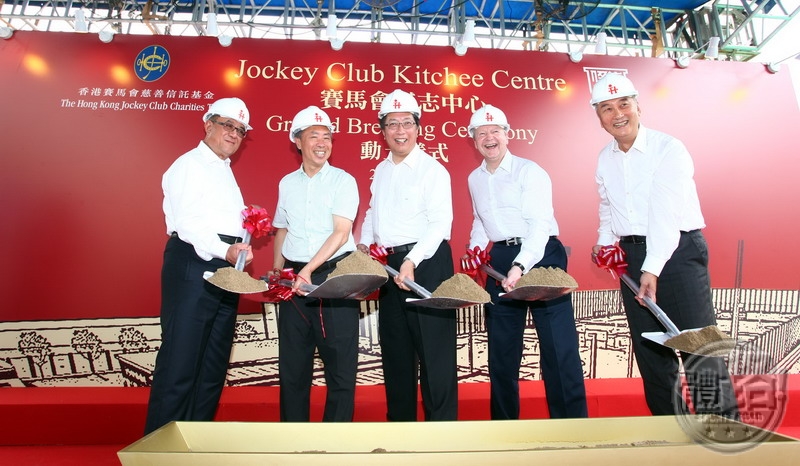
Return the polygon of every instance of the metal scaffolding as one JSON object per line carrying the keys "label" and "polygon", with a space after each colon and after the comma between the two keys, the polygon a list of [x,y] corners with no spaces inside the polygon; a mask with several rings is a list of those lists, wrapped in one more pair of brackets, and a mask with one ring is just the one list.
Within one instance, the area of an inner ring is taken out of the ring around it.
{"label": "metal scaffolding", "polygon": [[16,30],[102,32],[110,41],[111,34],[144,34],[186,36],[217,35],[223,38],[272,38],[306,40],[337,40],[340,47],[346,41],[441,45],[579,53],[595,51],[599,37],[604,39],[606,54],[678,58],[703,58],[709,45],[719,39],[719,60],[747,61],[757,56],[768,42],[800,12],[800,5],[789,8],[780,0],[681,2],[653,2],[663,6],[636,6],[647,2],[597,1],[485,0],[265,0],[0,0],[0,31],[5,38]]}

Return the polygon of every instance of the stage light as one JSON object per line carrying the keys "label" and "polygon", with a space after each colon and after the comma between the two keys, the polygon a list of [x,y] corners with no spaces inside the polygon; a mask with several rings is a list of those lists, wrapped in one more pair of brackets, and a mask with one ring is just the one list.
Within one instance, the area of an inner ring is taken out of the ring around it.
{"label": "stage light", "polygon": [[453,45],[454,51],[456,55],[460,56],[464,56],[467,52],[469,47],[465,44],[460,42],[457,42],[457,43]]}
{"label": "stage light", "polygon": [[83,9],[78,9],[75,14],[75,30],[78,32],[82,32],[84,33],[89,31],[88,26],[85,15]]}
{"label": "stage light", "polygon": [[5,39],[10,39],[13,35],[13,30],[9,27],[4,26],[0,27],[0,38]]}
{"label": "stage light", "polygon": [[772,62],[773,63],[768,63],[765,65],[767,70],[771,73],[774,74],[780,71],[781,65],[782,64],[778,63]]}
{"label": "stage light", "polygon": [[570,61],[574,63],[578,63],[582,61],[583,57],[583,50],[577,50],[579,51],[575,51],[569,52],[569,57]]}
{"label": "stage light", "polygon": [[717,59],[719,55],[719,47],[720,37],[713,36],[709,40],[708,47],[705,53],[705,59]]}
{"label": "stage light", "polygon": [[327,37],[333,50],[337,51],[341,50],[345,41],[344,39],[338,39],[337,17],[334,13],[328,14],[326,29]]}
{"label": "stage light", "polygon": [[207,13],[206,34],[208,36],[218,36],[219,34],[217,19],[216,13]]}
{"label": "stage light", "polygon": [[99,40],[104,43],[111,43],[114,37],[114,32],[106,30],[103,30],[98,33]]}
{"label": "stage light", "polygon": [[678,68],[685,69],[689,67],[691,59],[689,56],[681,56],[675,60],[676,65]]}
{"label": "stage light", "polygon": [[218,36],[218,41],[221,46],[225,47],[229,47],[232,43],[233,38],[232,36],[224,35],[225,34]]}
{"label": "stage light", "polygon": [[607,34],[604,32],[599,32],[596,36],[595,53],[605,55],[607,52]]}
{"label": "stage light", "polygon": [[475,37],[475,20],[467,20],[465,24],[465,30],[462,36],[461,41],[465,45],[469,46],[478,45]]}

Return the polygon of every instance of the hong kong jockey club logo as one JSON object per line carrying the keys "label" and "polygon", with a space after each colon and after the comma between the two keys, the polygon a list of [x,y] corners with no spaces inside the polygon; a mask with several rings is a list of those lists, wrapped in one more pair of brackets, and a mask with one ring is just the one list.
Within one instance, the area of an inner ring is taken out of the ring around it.
{"label": "hong kong jockey club logo", "polygon": [[[594,67],[584,67],[583,69],[587,76],[589,90],[590,94],[593,88],[595,83],[608,73],[616,73],[627,77],[628,71],[627,69],[608,68]],[[610,91],[610,95],[614,93],[613,91]]]}
{"label": "hong kong jockey club logo", "polygon": [[134,69],[136,74],[142,81],[151,82],[158,80],[166,74],[170,64],[170,59],[169,54],[166,49],[158,45],[152,45],[145,48],[137,55],[134,65]]}

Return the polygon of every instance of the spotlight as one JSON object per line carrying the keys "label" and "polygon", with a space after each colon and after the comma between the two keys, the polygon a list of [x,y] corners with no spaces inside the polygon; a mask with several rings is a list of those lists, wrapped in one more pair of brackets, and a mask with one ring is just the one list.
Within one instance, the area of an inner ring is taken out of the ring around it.
{"label": "spotlight", "polygon": [[469,47],[465,44],[461,42],[457,42],[457,43],[453,45],[454,49],[456,55],[460,56],[464,56],[466,54]]}
{"label": "spotlight", "polygon": [[333,50],[337,51],[341,50],[345,41],[344,39],[338,39],[337,20],[336,14],[332,13],[328,15],[326,29],[327,37]]}
{"label": "spotlight", "polygon": [[114,37],[114,32],[106,30],[103,30],[98,33],[98,36],[101,42],[106,43],[111,43]]}
{"label": "spotlight", "polygon": [[207,14],[206,35],[209,36],[218,36],[219,34],[217,19],[216,13],[211,12]]}
{"label": "spotlight", "polygon": [[571,62],[575,63],[579,63],[583,58],[583,51],[581,50],[577,50],[579,51],[575,51],[569,52],[569,58]]}
{"label": "spotlight", "polygon": [[719,47],[720,37],[714,36],[709,39],[708,47],[705,53],[705,59],[717,59],[719,55]]}
{"label": "spotlight", "polygon": [[766,64],[766,68],[770,73],[774,74],[780,71],[781,65],[782,64],[778,63],[772,62],[774,63],[770,63]]}
{"label": "spotlight", "polygon": [[685,69],[690,65],[690,61],[691,61],[690,57],[686,56],[681,56],[675,60],[676,65],[678,68]]}
{"label": "spotlight", "polygon": [[469,46],[477,44],[475,36],[475,20],[467,20],[465,24],[465,30],[462,37],[461,42]]}
{"label": "spotlight", "polygon": [[225,47],[229,47],[232,43],[233,37],[226,35],[221,35],[219,36],[218,37],[218,41],[221,46]]}
{"label": "spotlight", "polygon": [[9,27],[4,26],[0,27],[0,38],[5,39],[10,39],[13,34],[13,30]]}
{"label": "spotlight", "polygon": [[599,32],[596,36],[595,53],[605,55],[607,52],[607,34],[604,32]]}
{"label": "spotlight", "polygon": [[78,32],[88,32],[88,26],[85,15],[83,9],[78,9],[75,14],[75,30]]}

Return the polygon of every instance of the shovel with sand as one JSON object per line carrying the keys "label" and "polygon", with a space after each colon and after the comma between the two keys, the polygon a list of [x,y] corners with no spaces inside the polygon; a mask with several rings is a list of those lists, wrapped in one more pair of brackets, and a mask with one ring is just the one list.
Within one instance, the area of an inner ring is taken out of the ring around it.
{"label": "shovel with sand", "polygon": [[[261,280],[254,279],[247,273],[243,271],[248,251],[243,248],[238,255],[235,267],[225,267],[212,272],[207,271],[203,274],[204,279],[218,287],[231,292],[241,294],[258,293],[267,291],[267,284]],[[251,237],[257,238],[267,234],[271,231],[271,219],[266,209],[251,205],[242,211],[243,219],[243,228],[245,229],[244,244],[249,244]]]}
{"label": "shovel with sand", "polygon": [[[457,274],[444,282],[432,292],[413,281],[405,278],[403,283],[416,294],[421,298],[406,298],[407,303],[415,305],[438,309],[456,309],[486,303],[490,301],[489,295],[465,274]],[[397,277],[399,272],[385,263],[388,253],[382,246],[370,245],[370,254],[375,260],[382,264],[383,268],[393,277]]]}
{"label": "shovel with sand", "polygon": [[[641,336],[656,343],[679,351],[706,356],[723,356],[729,353],[736,345],[736,341],[728,336],[715,325],[685,330],[679,330],[663,310],[649,297],[645,296],[643,300],[650,311],[665,328],[667,332],[644,332]],[[625,254],[619,246],[603,246],[599,253],[593,259],[598,266],[609,271],[616,279],[617,275],[635,294],[639,293],[639,286],[627,273],[627,264],[624,260]]]}
{"label": "shovel with sand", "polygon": [[[499,293],[499,297],[510,299],[529,301],[548,300],[554,299],[569,293],[577,289],[578,285],[574,278],[558,267],[539,267],[532,269],[518,280],[513,290],[503,293]],[[469,275],[479,269],[502,283],[507,277],[488,265],[489,255],[476,246],[473,250],[467,250],[467,257],[461,260],[462,270]]]}

